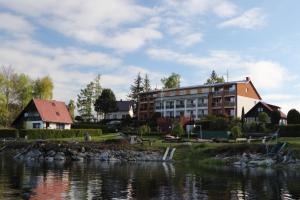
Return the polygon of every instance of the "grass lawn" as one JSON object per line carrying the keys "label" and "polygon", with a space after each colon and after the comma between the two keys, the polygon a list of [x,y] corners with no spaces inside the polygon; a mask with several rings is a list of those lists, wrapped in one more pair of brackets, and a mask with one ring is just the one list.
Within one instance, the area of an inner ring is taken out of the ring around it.
{"label": "grass lawn", "polygon": [[[92,141],[103,141],[107,140],[114,139],[118,136],[116,133],[107,133],[109,134],[104,134],[100,136],[92,137]],[[72,141],[83,142],[84,140],[84,138],[82,137],[75,137],[71,138],[62,138],[52,139],[48,139],[48,141]]]}

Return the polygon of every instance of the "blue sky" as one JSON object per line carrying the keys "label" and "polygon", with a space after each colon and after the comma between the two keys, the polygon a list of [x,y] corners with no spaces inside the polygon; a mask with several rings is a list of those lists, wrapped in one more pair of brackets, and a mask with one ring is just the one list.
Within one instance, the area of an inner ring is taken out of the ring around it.
{"label": "blue sky", "polygon": [[182,78],[182,86],[202,84],[214,68],[220,76],[229,72],[229,80],[240,80],[249,75],[264,100],[269,103],[277,104],[287,111],[292,108],[300,109],[299,79],[300,49],[300,29],[297,22],[300,17],[298,10],[300,2],[295,0],[278,1],[266,0],[236,0],[153,0],[149,1],[135,0],[66,0],[62,1],[54,0],[37,1],[33,0],[0,0],[0,65],[13,65],[17,72],[25,73],[33,77],[50,75],[54,81],[55,86],[54,95],[55,99],[67,101],[75,99],[81,88],[94,79],[97,73],[102,74],[102,86],[113,89],[118,99],[126,97],[129,91],[129,87],[138,72],[142,74],[148,73],[153,87],[161,87],[160,79],[174,72],[181,74]]}

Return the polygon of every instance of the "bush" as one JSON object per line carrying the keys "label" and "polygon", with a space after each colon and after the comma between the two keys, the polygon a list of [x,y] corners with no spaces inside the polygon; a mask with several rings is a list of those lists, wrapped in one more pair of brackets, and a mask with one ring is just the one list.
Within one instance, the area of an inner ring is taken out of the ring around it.
{"label": "bush", "polygon": [[283,126],[279,126],[280,130],[279,133],[280,137],[300,137],[300,124],[298,125],[291,125]]}
{"label": "bush", "polygon": [[150,134],[151,132],[151,128],[147,125],[143,125],[141,126],[140,126],[138,130],[138,135],[139,133],[141,137],[146,134]]}
{"label": "bush", "polygon": [[0,138],[18,138],[19,134],[19,131],[16,129],[0,129]]}
{"label": "bush", "polygon": [[179,123],[178,122],[176,123],[175,124],[172,130],[173,134],[177,135],[175,136],[179,136],[183,135],[184,131],[183,126]]}
{"label": "bush", "polygon": [[74,129],[102,129],[102,126],[100,124],[94,123],[76,123],[72,124],[71,128]]}
{"label": "bush", "polygon": [[271,121],[270,118],[267,113],[263,112],[260,112],[258,115],[259,122],[263,124],[267,123],[271,123],[269,122]]}
{"label": "bush", "polygon": [[296,109],[292,109],[288,112],[287,117],[287,123],[290,124],[300,124],[300,114]]}
{"label": "bush", "polygon": [[100,129],[75,129],[65,130],[47,129],[30,129],[26,130],[20,130],[19,133],[20,133],[20,137],[25,137],[27,134],[28,139],[48,139],[67,138],[80,137],[84,137],[84,134],[87,133],[91,136],[98,136],[102,135],[102,130]]}
{"label": "bush", "polygon": [[231,133],[233,138],[235,139],[239,137],[242,137],[242,132],[240,127],[238,126],[233,126],[231,129]]}

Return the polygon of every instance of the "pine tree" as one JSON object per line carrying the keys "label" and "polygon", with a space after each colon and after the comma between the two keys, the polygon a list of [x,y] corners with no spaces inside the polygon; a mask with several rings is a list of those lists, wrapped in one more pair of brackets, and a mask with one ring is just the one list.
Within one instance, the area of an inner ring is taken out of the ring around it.
{"label": "pine tree", "polygon": [[138,77],[134,80],[134,84],[132,86],[131,84],[130,91],[130,95],[129,93],[128,97],[135,102],[139,101],[138,100],[138,97],[139,93],[143,92],[143,87],[142,78],[139,72],[137,76]]}
{"label": "pine tree", "polygon": [[77,105],[78,111],[83,119],[84,121],[88,121],[90,122],[93,118],[92,112],[93,106],[94,88],[94,84],[95,83],[91,82],[83,89],[81,89],[80,93],[77,97]]}
{"label": "pine tree", "polygon": [[147,73],[146,72],[143,82],[143,91],[145,92],[149,92],[151,89],[150,81]]}
{"label": "pine tree", "polygon": [[75,104],[73,100],[70,100],[68,106],[67,105],[68,109],[68,110],[73,120],[75,119],[74,113],[75,111]]}
{"label": "pine tree", "polygon": [[206,80],[208,81],[204,84],[211,84],[220,83],[224,83],[225,81],[223,76],[218,76],[216,72],[214,71],[216,70],[213,70],[209,79]]}

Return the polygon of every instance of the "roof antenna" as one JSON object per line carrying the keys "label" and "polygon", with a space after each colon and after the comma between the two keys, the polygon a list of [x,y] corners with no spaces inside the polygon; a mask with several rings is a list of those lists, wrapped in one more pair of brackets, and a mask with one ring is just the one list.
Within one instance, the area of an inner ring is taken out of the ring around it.
{"label": "roof antenna", "polygon": [[226,73],[227,78],[227,82],[229,82],[229,73],[227,68],[227,75]]}

